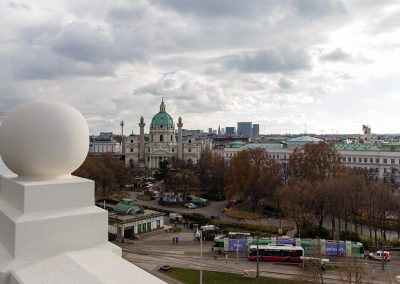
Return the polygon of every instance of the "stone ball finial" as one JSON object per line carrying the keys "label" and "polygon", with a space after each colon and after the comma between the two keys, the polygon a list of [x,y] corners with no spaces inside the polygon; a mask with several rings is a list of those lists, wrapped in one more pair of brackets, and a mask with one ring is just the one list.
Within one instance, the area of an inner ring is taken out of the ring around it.
{"label": "stone ball finial", "polygon": [[54,176],[69,175],[81,165],[85,159],[88,153],[89,143],[89,133],[88,126],[85,119],[81,113],[73,107],[65,103],[53,101],[32,101],[19,106],[6,117],[0,127],[0,154],[5,165],[12,171],[20,176],[36,176],[49,177]]}

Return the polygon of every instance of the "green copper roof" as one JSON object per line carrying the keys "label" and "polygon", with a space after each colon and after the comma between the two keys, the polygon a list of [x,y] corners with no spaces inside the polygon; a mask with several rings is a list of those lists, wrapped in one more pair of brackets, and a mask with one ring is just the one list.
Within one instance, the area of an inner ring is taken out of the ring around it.
{"label": "green copper roof", "polygon": [[299,136],[301,137],[291,138],[286,140],[286,143],[293,143],[304,142],[308,143],[312,142],[316,143],[322,141],[321,139],[309,136]]}
{"label": "green copper roof", "polygon": [[379,145],[367,144],[354,144],[338,143],[334,145],[334,148],[338,151],[365,151],[386,152],[400,152],[400,147],[399,145],[395,143],[391,143]]}
{"label": "green copper roof", "polygon": [[143,210],[132,201],[134,200],[128,199],[123,199],[122,201],[115,205],[114,210],[116,212],[126,214],[134,215],[139,214],[143,214]]}
{"label": "green copper roof", "polygon": [[163,101],[163,99],[160,106],[160,112],[155,115],[152,120],[150,127],[150,129],[175,129],[172,117],[165,111],[165,105]]}
{"label": "green copper roof", "polygon": [[274,143],[250,143],[252,144],[248,144],[242,147],[242,149],[255,148],[272,149],[282,149],[283,147],[283,145],[282,144]]}
{"label": "green copper roof", "polygon": [[230,143],[229,142],[228,148],[239,148],[245,145],[246,145],[246,143],[241,141],[234,141]]}

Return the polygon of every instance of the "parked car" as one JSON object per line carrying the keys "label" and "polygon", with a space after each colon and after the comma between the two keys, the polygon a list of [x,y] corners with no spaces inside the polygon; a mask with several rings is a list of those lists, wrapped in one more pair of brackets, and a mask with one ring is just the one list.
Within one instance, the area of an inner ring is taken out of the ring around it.
{"label": "parked car", "polygon": [[196,205],[192,203],[185,203],[185,205],[184,206],[190,209],[194,209],[197,208],[197,205]]}
{"label": "parked car", "polygon": [[213,225],[203,225],[205,226],[201,226],[200,229],[203,231],[217,231],[220,229],[217,226]]}
{"label": "parked car", "polygon": [[[380,251],[382,250],[378,251],[374,253],[370,253],[368,256],[369,259],[378,260],[382,260],[382,251]],[[384,261],[390,261],[391,259],[390,252],[386,251],[384,251],[383,255]]]}

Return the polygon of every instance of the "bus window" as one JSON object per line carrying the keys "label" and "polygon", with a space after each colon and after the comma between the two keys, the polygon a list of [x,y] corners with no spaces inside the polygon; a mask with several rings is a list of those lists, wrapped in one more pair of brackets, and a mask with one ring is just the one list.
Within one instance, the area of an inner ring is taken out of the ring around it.
{"label": "bus window", "polygon": [[297,250],[296,249],[295,254],[294,256],[298,257],[303,256],[303,251],[299,250]]}

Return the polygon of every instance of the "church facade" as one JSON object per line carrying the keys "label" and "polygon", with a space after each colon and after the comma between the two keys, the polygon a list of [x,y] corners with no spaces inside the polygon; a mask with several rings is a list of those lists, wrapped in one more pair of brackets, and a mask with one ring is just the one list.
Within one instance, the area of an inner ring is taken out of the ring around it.
{"label": "church facade", "polygon": [[144,133],[145,122],[143,116],[139,120],[140,134],[136,135],[132,134],[126,137],[124,145],[125,161],[126,166],[131,166],[143,169],[158,169],[161,162],[166,161],[171,163],[173,159],[182,160],[187,163],[195,164],[199,161],[201,153],[201,143],[197,143],[191,136],[183,137],[182,132],[183,123],[181,117],[179,117],[176,130],[172,117],[166,111],[166,107],[163,99],[160,105],[160,111],[153,117],[150,125],[149,134]]}

